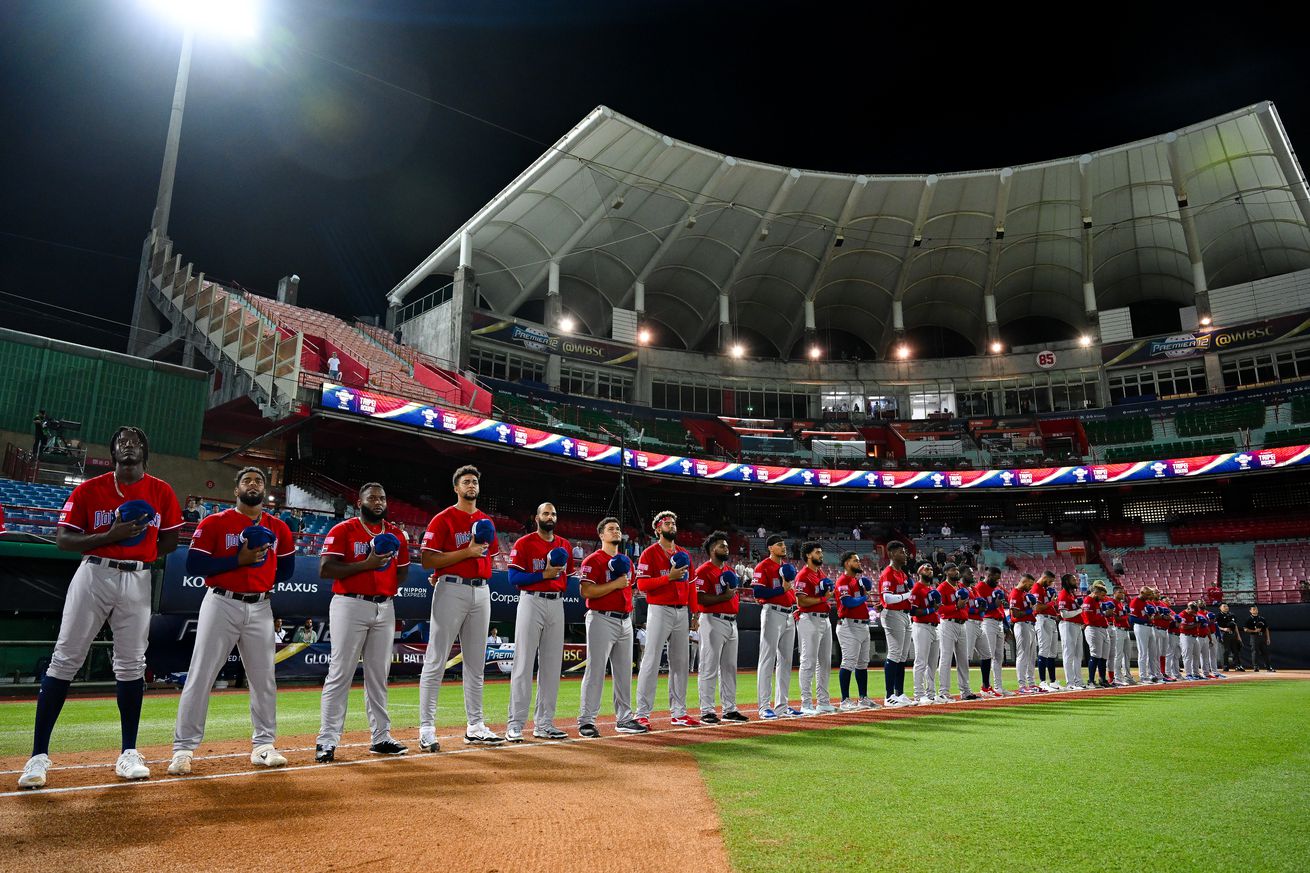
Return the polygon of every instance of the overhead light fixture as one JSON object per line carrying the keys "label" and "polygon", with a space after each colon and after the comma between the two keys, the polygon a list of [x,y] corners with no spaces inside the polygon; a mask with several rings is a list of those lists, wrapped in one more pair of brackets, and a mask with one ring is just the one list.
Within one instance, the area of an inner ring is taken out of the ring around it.
{"label": "overhead light fixture", "polygon": [[904,344],[900,344],[896,350],[896,357],[903,360],[910,358],[910,348]]}
{"label": "overhead light fixture", "polygon": [[769,235],[770,231],[768,224],[761,227],[759,234],[759,240],[762,241],[766,240]]}
{"label": "overhead light fixture", "polygon": [[574,331],[575,325],[575,320],[570,316],[565,315],[559,320],[559,328],[566,333]]}
{"label": "overhead light fixture", "polygon": [[255,0],[146,0],[145,4],[163,16],[171,19],[184,27],[193,29],[203,34],[218,34],[229,38],[245,40],[253,39],[259,31],[259,3]]}
{"label": "overhead light fixture", "polygon": [[647,344],[651,341],[652,337],[651,331],[647,328],[643,327],[637,331],[637,340],[639,344]]}
{"label": "overhead light fixture", "polygon": [[840,232],[838,232],[835,237],[833,244],[833,248],[839,248],[843,246],[844,242],[844,235]]}
{"label": "overhead light fixture", "polygon": [[993,341],[990,345],[991,352],[995,354],[999,354],[1003,349],[1002,344],[998,341]]}
{"label": "overhead light fixture", "polygon": [[738,497],[742,496],[740,491],[736,491],[733,495],[734,497]]}
{"label": "overhead light fixture", "polygon": [[1092,343],[1092,339],[1089,335],[1085,335],[1080,336],[1078,341],[1080,346],[1085,348],[1090,346]]}
{"label": "overhead light fixture", "polygon": [[744,356],[745,350],[742,344],[738,343],[734,343],[730,348],[730,355],[735,358],[740,358]]}
{"label": "overhead light fixture", "polygon": [[698,220],[697,215],[692,215],[686,220],[685,227],[688,229],[695,227]]}
{"label": "overhead light fixture", "polygon": [[816,345],[817,346],[812,346],[809,350],[809,357],[812,359],[818,359],[822,353],[820,348]]}
{"label": "overhead light fixture", "polygon": [[612,209],[616,210],[620,209],[624,206],[625,202],[624,197],[621,195],[613,201],[612,205]]}
{"label": "overhead light fixture", "polygon": [[1212,322],[1212,318],[1207,315],[1201,317],[1199,321],[1200,325],[1205,326],[1211,326]]}

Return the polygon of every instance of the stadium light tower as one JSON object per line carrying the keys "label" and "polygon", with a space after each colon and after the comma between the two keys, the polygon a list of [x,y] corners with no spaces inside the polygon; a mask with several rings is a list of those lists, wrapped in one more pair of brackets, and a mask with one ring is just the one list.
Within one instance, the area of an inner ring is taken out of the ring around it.
{"label": "stadium light tower", "polygon": [[181,128],[189,75],[193,41],[196,31],[216,34],[235,40],[253,40],[258,28],[258,0],[144,0],[144,4],[163,17],[183,26],[183,40],[156,206],[151,226],[162,236],[167,236]]}

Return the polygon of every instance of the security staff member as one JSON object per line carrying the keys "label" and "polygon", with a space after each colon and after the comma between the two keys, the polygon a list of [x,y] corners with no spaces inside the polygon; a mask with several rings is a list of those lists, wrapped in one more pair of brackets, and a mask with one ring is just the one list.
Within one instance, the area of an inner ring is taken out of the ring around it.
{"label": "security staff member", "polygon": [[1271,665],[1269,658],[1270,633],[1267,621],[1259,615],[1258,608],[1253,605],[1250,609],[1250,615],[1242,629],[1246,634],[1251,646],[1250,656],[1253,670],[1259,671],[1258,658],[1263,659],[1267,672],[1275,672]]}
{"label": "security staff member", "polygon": [[1229,606],[1225,602],[1221,606],[1214,622],[1221,636],[1222,653],[1222,669],[1234,669],[1244,672],[1244,668],[1241,664],[1240,652],[1241,644],[1236,618],[1229,610]]}

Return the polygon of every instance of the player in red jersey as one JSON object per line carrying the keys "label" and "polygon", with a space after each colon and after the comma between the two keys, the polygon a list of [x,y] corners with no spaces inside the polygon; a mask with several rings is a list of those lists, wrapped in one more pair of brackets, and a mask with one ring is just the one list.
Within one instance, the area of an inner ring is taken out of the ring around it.
{"label": "player in red jersey", "polygon": [[1106,688],[1111,687],[1106,674],[1109,655],[1109,633],[1110,623],[1109,616],[1117,610],[1109,596],[1104,583],[1099,580],[1092,585],[1090,593],[1081,602],[1084,635],[1088,649],[1088,682],[1089,686]]}
{"label": "player in red jersey", "polygon": [[[858,553],[849,550],[841,555],[842,574],[836,579],[834,595],[838,605],[838,623],[836,635],[842,653],[839,675],[842,698],[839,710],[847,711],[863,708],[879,708],[868,695],[868,668],[871,644],[869,603],[874,596],[874,583],[869,579],[861,575],[863,569]],[[850,698],[850,682],[853,674],[857,683],[858,699]]]}
{"label": "player in red jersey", "polygon": [[792,656],[795,644],[795,624],[791,615],[797,601],[793,588],[797,570],[786,562],[787,544],[782,536],[774,534],[766,540],[767,556],[757,564],[753,572],[752,591],[760,607],[760,641],[757,665],[757,699],[759,715],[764,721],[780,717],[798,717],[802,712],[789,706],[789,697]]}
{"label": "player in red jersey", "polygon": [[464,658],[461,669],[466,717],[466,742],[494,745],[505,741],[486,727],[483,712],[483,690],[486,643],[490,621],[490,592],[488,587],[493,557],[499,554],[499,543],[490,517],[476,506],[480,491],[480,472],[474,466],[462,466],[451,476],[456,502],[433,517],[422,538],[420,558],[423,569],[434,572],[428,583],[433,585],[430,630],[419,685],[419,747],[426,752],[439,752],[435,721],[439,692],[453,642],[458,638]]}
{"label": "player in red jersey", "polygon": [[[701,707],[701,722],[715,725],[721,721],[742,722],[749,719],[737,710],[736,690],[738,643],[737,619],[739,610],[738,590],[742,582],[727,564],[729,557],[728,535],[722,531],[714,531],[705,539],[704,548],[709,559],[699,566],[693,576],[701,636],[701,657],[698,675],[698,695]],[[722,719],[714,712],[716,686],[720,689],[723,711]]]}
{"label": "player in red jersey", "polygon": [[631,617],[635,576],[630,558],[618,552],[624,539],[618,518],[605,517],[596,525],[601,547],[584,559],[579,569],[580,591],[586,606],[587,661],[581,687],[579,719],[579,734],[586,739],[601,736],[595,721],[599,713],[607,661],[613,678],[612,692],[617,732],[630,734],[645,733],[650,729],[634,721],[631,705],[634,636]]}
{"label": "player in red jersey", "polygon": [[1035,610],[1038,604],[1038,597],[1033,591],[1036,581],[1030,573],[1024,573],[1008,598],[1011,622],[1016,644],[1016,669],[1019,692],[1024,695],[1044,692],[1038,684],[1034,671],[1036,655],[1036,617]]}
{"label": "player in red jersey", "polygon": [[1059,651],[1059,638],[1058,634],[1059,616],[1055,600],[1058,584],[1054,572],[1048,569],[1041,574],[1031,591],[1038,599],[1034,610],[1036,621],[1037,656],[1036,660],[1040,691],[1061,691],[1056,674],[1056,664]]}
{"label": "player in red jersey", "polygon": [[1112,652],[1109,667],[1108,676],[1112,684],[1118,687],[1130,686],[1138,684],[1131,674],[1130,655],[1130,629],[1129,612],[1126,591],[1121,584],[1116,583],[1112,594],[1116,609],[1111,619]]}
{"label": "player in red jersey", "polygon": [[909,618],[911,581],[905,569],[909,554],[904,543],[892,540],[886,547],[890,564],[882,570],[879,579],[879,595],[882,607],[880,619],[886,635],[888,651],[884,665],[885,685],[885,705],[891,707],[908,706],[914,704],[904,693],[905,666],[910,656],[910,622]]}
{"label": "player in red jersey", "polygon": [[1078,595],[1076,578],[1071,574],[1066,573],[1061,576],[1061,589],[1057,598],[1057,609],[1061,620],[1059,630],[1062,647],[1063,664],[1066,681],[1065,690],[1083,690],[1088,687],[1083,681],[1081,675],[1081,667],[1083,655],[1083,614],[1082,603]]}
{"label": "player in red jersey", "polygon": [[170,774],[183,776],[191,771],[193,753],[204,738],[210,691],[234,646],[238,649],[247,680],[253,735],[252,764],[273,768],[286,765],[286,758],[276,750],[276,689],[274,667],[273,617],[270,596],[276,584],[290,579],[294,571],[295,542],[286,522],[264,511],[267,483],[266,472],[259,467],[246,467],[237,472],[234,493],[237,507],[204,517],[194,531],[187,558],[186,573],[204,577],[208,590],[201,604],[190,665],[178,706]]}
{"label": "player in red jersey", "polygon": [[956,564],[948,562],[945,566],[945,579],[936,587],[941,599],[938,611],[940,622],[938,630],[940,655],[938,667],[937,690],[942,702],[952,702],[950,695],[950,671],[953,659],[956,667],[961,701],[979,699],[971,690],[969,676],[970,649],[967,628],[971,592],[962,582],[960,571]]}
{"label": "player in red jersey", "polygon": [[1174,612],[1169,606],[1168,599],[1157,591],[1154,597],[1152,623],[1157,641],[1157,659],[1154,663],[1160,676],[1160,681],[1170,683],[1178,681],[1171,664],[1172,654],[1172,641],[1170,631],[1174,621]]}
{"label": "player in red jersey", "polygon": [[918,578],[910,590],[911,639],[914,656],[913,679],[914,701],[916,705],[930,705],[947,701],[939,698],[935,682],[936,671],[940,662],[939,631],[940,618],[937,611],[942,599],[934,584],[934,569],[932,563],[924,562],[917,567]]}
{"label": "player in red jersey", "polygon": [[638,589],[647,596],[647,639],[638,677],[636,720],[648,728],[657,686],[661,651],[667,643],[669,668],[668,682],[671,722],[674,726],[697,726],[701,723],[686,712],[686,693],[689,676],[689,656],[690,608],[695,590],[690,579],[690,555],[676,544],[677,515],[665,509],[654,516],[651,527],[658,538],[639,557],[636,572]]}
{"label": "player in red jersey", "polygon": [[1158,647],[1153,620],[1156,609],[1154,602],[1155,591],[1149,586],[1142,586],[1138,595],[1128,600],[1128,621],[1137,645],[1139,679],[1142,684],[1154,684],[1160,680]]}
{"label": "player in red jersey", "polygon": [[533,737],[558,741],[568,735],[554,725],[554,719],[562,670],[564,635],[564,598],[568,577],[574,571],[571,543],[553,533],[558,518],[554,504],[546,502],[538,505],[535,517],[536,530],[518,539],[511,550],[509,562],[509,579],[520,591],[515,623],[515,652],[511,677],[511,690],[505,739],[511,742],[521,742],[532,697],[534,663],[538,665],[536,704],[533,716]]}
{"label": "player in red jersey", "polygon": [[794,590],[797,597],[798,610],[795,618],[800,645],[801,712],[807,715],[832,713],[838,711],[831,703],[829,688],[832,648],[832,634],[830,621],[831,595],[835,586],[822,574],[823,550],[817,541],[802,544],[801,555],[805,565],[798,573]]}
{"label": "player in red jersey", "polygon": [[394,600],[402,580],[408,575],[410,560],[407,536],[403,527],[387,520],[387,495],[381,483],[371,482],[360,487],[357,496],[358,515],[334,526],[325,537],[319,564],[319,578],[333,579],[333,597],[329,606],[329,624],[332,634],[329,668],[323,687],[320,730],[316,741],[315,762],[333,762],[346,717],[348,697],[355,671],[362,658],[366,708],[371,732],[370,753],[392,755],[405,753],[408,749],[391,737],[387,682],[392,659],[395,628]]}
{"label": "player in red jersey", "polygon": [[81,552],[83,557],[66,593],[57,641],[37,699],[32,755],[18,781],[20,788],[43,788],[51,762],[49,755],[50,738],[74,676],[85,661],[92,642],[107,619],[113,632],[113,660],[122,744],[115,771],[122,779],[148,778],[149,769],[135,747],[144,690],[145,657],[151,610],[150,563],[176,549],[182,519],[177,497],[169,485],[145,472],[149,452],[147,436],[135,427],[120,427],[112,436],[109,447],[115,470],[79,483],[63,507],[56,532],[56,545],[63,551]]}
{"label": "player in red jersey", "polygon": [[1005,608],[1008,604],[1008,596],[1001,586],[1001,572],[998,567],[989,566],[983,579],[972,586],[972,592],[978,600],[978,606],[982,614],[981,634],[986,638],[990,659],[982,661],[982,696],[1005,697],[1007,693],[1003,686],[1003,671],[1005,655]]}

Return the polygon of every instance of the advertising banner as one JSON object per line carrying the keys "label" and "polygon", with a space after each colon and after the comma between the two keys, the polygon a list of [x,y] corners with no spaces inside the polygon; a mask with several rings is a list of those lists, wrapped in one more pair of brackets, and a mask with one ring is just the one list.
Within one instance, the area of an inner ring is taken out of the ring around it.
{"label": "advertising banner", "polygon": [[475,311],[472,316],[472,336],[511,345],[541,353],[558,355],[565,358],[587,361],[596,364],[636,369],[637,353],[635,348],[607,340],[552,332],[540,326],[523,324],[510,319],[503,319],[485,312]]}
{"label": "advertising banner", "polygon": [[1102,360],[1107,367],[1156,363],[1195,358],[1203,355],[1289,339],[1305,334],[1310,328],[1310,319],[1303,313],[1282,316],[1236,326],[1194,331],[1107,344],[1102,347]]}

